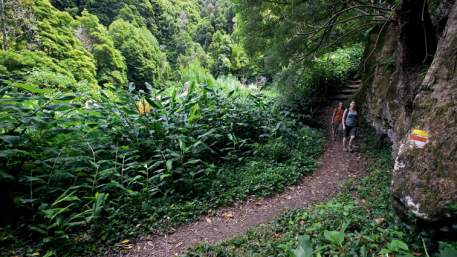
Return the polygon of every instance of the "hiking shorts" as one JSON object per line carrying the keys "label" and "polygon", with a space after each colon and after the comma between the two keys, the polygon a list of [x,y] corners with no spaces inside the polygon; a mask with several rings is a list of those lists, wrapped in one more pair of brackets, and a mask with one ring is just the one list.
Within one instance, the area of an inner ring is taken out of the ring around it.
{"label": "hiking shorts", "polygon": [[357,131],[357,127],[347,126],[346,126],[344,130],[344,136],[345,138],[352,137],[356,137]]}

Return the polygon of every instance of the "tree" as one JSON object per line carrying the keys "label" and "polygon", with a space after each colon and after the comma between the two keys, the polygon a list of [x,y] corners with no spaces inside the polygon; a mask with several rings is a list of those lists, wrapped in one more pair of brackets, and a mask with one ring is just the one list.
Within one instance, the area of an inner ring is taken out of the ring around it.
{"label": "tree", "polygon": [[157,40],[146,27],[139,28],[126,21],[120,19],[113,22],[109,28],[109,33],[114,41],[116,48],[120,50],[125,59],[127,66],[127,76],[128,80],[134,82],[137,86],[142,87],[147,82],[157,87],[168,78],[170,72],[170,68],[166,58],[166,54],[161,51]]}
{"label": "tree", "polygon": [[208,49],[209,54],[213,57],[214,62],[211,68],[211,71],[216,77],[223,74],[228,74],[231,69],[231,63],[230,58],[232,53],[231,44],[231,40],[229,36],[221,31],[217,31],[213,36],[212,41]]}
{"label": "tree", "polygon": [[122,55],[120,51],[115,48],[113,41],[105,27],[99,23],[99,19],[94,15],[91,14],[86,11],[83,11],[81,16],[78,18],[77,33],[87,49],[92,53],[96,61],[97,75],[97,80],[100,85],[108,84],[120,86],[127,86],[127,81],[126,72],[127,68]]}
{"label": "tree", "polygon": [[331,51],[343,45],[359,42],[367,32],[374,27],[384,24],[393,18],[396,0],[354,0],[344,1],[314,0],[308,1],[300,0],[263,1],[259,0],[237,0],[237,9],[239,13],[239,25],[242,32],[244,45],[251,55],[259,54],[264,55],[269,72],[274,73],[279,71],[291,62],[301,62]]}
{"label": "tree", "polygon": [[4,51],[8,50],[8,45],[7,32],[6,17],[5,12],[5,8],[4,1],[2,0],[0,0],[0,18],[2,33],[2,48]]}
{"label": "tree", "polygon": [[86,83],[96,92],[99,88],[96,79],[96,63],[91,53],[85,49],[80,39],[75,35],[74,26],[77,22],[66,12],[60,11],[53,7],[48,0],[38,0],[33,2],[34,13],[37,19],[38,37],[39,42],[37,48],[44,52],[50,57],[58,61],[60,66],[70,71],[76,80]]}
{"label": "tree", "polygon": [[8,50],[0,53],[0,68],[7,79],[5,83],[25,82],[32,85],[37,85],[61,91],[82,91],[91,93],[95,95],[99,93],[99,88],[96,78],[96,63],[92,54],[85,49],[80,39],[76,37],[74,29],[75,21],[69,14],[58,10],[51,5],[48,0],[12,0],[5,3],[8,28]]}

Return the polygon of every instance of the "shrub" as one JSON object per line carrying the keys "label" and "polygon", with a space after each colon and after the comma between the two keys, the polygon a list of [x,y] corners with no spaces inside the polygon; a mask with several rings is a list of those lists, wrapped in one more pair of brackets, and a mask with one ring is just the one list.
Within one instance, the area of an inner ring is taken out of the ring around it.
{"label": "shrub", "polygon": [[268,142],[269,143],[259,145],[257,150],[257,154],[267,159],[273,160],[277,162],[283,162],[287,161],[290,157],[289,147],[283,140],[279,139],[275,139],[275,140]]}

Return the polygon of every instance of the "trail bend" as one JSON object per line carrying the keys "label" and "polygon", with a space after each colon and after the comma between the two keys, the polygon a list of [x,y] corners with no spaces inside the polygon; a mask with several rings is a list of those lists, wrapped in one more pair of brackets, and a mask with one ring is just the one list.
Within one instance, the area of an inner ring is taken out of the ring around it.
{"label": "trail bend", "polygon": [[[169,234],[149,235],[138,238],[129,250],[116,256],[132,257],[137,256],[144,257],[148,256],[161,257],[177,256],[184,253],[188,249],[202,242],[212,243],[227,239],[242,233],[256,226],[270,221],[290,209],[306,207],[311,204],[324,201],[331,198],[337,194],[347,179],[363,176],[366,172],[369,160],[360,153],[350,153],[342,151],[341,140],[331,140],[330,127],[325,125],[328,139],[323,153],[319,158],[320,166],[313,174],[303,177],[299,183],[288,187],[284,192],[265,198],[251,198],[243,202],[239,202],[227,207],[220,208],[211,216],[203,216],[197,221],[177,228],[174,232]],[[325,107],[321,115],[321,120],[329,123],[332,110],[331,107]]]}

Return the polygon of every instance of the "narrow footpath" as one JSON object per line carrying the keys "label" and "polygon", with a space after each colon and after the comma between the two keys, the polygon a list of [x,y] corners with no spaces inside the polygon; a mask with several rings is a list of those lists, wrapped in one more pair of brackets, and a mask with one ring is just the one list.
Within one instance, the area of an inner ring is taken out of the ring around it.
{"label": "narrow footpath", "polygon": [[[203,242],[211,243],[230,238],[260,224],[269,222],[291,208],[302,208],[314,203],[324,201],[336,195],[347,179],[363,176],[366,172],[369,161],[359,153],[342,152],[341,138],[335,141],[331,140],[330,128],[326,126],[328,142],[324,152],[319,159],[321,165],[313,174],[303,177],[300,183],[289,187],[282,193],[266,198],[259,199],[253,198],[243,202],[237,203],[231,206],[218,209],[215,215],[201,217],[198,221],[178,228],[172,234],[152,235],[139,238],[127,253],[121,256],[145,256],[164,257],[177,256],[184,253],[187,249]],[[329,123],[332,111],[332,107],[325,107],[321,120]]]}

